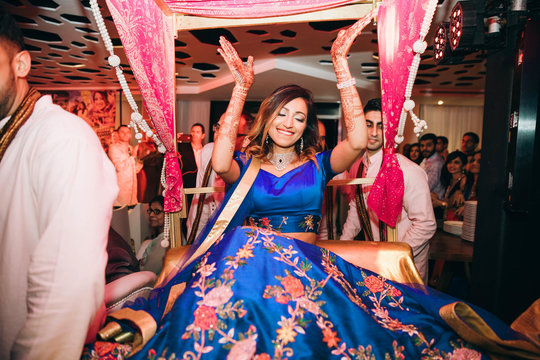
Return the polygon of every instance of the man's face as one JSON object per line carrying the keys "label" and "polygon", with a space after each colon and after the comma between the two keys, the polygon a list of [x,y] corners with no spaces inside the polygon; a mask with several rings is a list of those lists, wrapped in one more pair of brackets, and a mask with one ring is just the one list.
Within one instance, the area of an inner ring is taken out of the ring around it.
{"label": "man's face", "polygon": [[126,143],[130,141],[131,139],[131,130],[127,127],[124,126],[119,129],[118,130],[118,138],[120,142]]}
{"label": "man's face", "polygon": [[461,147],[463,152],[467,154],[473,153],[477,145],[474,141],[472,136],[467,135],[462,138]]}
{"label": "man's face", "polygon": [[367,148],[369,153],[373,154],[380,150],[383,144],[383,129],[382,116],[381,112],[377,111],[368,111],[365,115],[368,134],[368,141]]}
{"label": "man's face", "polygon": [[424,158],[428,158],[432,156],[434,154],[435,150],[435,145],[433,139],[428,139],[430,140],[422,140],[421,139],[420,144],[422,155]]}
{"label": "man's face", "polygon": [[191,143],[195,145],[202,145],[202,142],[205,136],[205,135],[203,132],[201,127],[197,125],[196,125],[191,128],[191,132],[190,133],[192,137]]}
{"label": "man's face", "polygon": [[15,76],[12,65],[13,52],[11,46],[4,41],[0,40],[0,120],[6,117],[11,111],[16,98],[16,89]]}
{"label": "man's face", "polygon": [[437,139],[436,146],[436,152],[441,153],[447,148],[447,144],[444,143],[442,139]]}

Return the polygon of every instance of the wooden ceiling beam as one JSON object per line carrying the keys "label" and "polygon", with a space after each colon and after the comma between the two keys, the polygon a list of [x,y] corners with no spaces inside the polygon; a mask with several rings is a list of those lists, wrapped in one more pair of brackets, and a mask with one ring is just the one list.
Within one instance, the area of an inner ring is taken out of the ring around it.
{"label": "wooden ceiling beam", "polygon": [[341,6],[336,8],[317,11],[293,15],[258,18],[245,18],[241,19],[221,18],[213,18],[180,14],[175,14],[176,31],[214,28],[265,25],[285,23],[292,23],[321,21],[354,20],[359,19],[372,10],[374,4],[370,1],[364,1],[350,5]]}

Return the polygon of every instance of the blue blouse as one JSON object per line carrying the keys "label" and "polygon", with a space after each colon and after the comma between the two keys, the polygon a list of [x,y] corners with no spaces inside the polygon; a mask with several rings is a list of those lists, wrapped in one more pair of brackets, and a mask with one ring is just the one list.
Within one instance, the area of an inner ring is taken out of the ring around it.
{"label": "blue blouse", "polygon": [[[331,149],[322,153],[316,154],[317,166],[313,161],[309,161],[281,176],[277,176],[261,169],[246,200],[250,207],[248,222],[251,225],[267,228],[286,233],[299,232],[318,232],[325,186],[336,174],[330,166]],[[241,160],[237,160],[241,168],[245,165]]]}

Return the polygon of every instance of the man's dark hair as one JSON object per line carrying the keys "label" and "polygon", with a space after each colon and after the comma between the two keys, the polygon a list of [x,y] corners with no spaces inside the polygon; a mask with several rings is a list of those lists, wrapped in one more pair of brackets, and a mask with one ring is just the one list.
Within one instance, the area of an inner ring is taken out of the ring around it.
{"label": "man's dark hair", "polygon": [[192,128],[196,126],[197,126],[201,127],[203,135],[204,133],[205,135],[205,128],[203,124],[201,123],[195,123],[190,127]]}
{"label": "man's dark hair", "polygon": [[437,138],[435,139],[439,140],[439,138],[442,142],[442,143],[447,145],[448,143],[448,138],[444,136],[437,136]]}
{"label": "man's dark hair", "polygon": [[373,98],[368,101],[364,107],[363,111],[366,113],[370,111],[377,111],[382,112],[382,108],[381,99],[379,98]]}
{"label": "man's dark hair", "polygon": [[472,132],[466,132],[463,136],[463,137],[468,136],[472,137],[474,143],[477,144],[478,144],[480,140],[478,135],[476,133]]}
{"label": "man's dark hair", "polygon": [[16,49],[16,53],[25,50],[24,38],[21,30],[12,15],[5,11],[4,9],[0,8],[0,41],[7,41],[13,45]]}
{"label": "man's dark hair", "polygon": [[118,126],[119,127],[115,130],[117,131],[121,128],[123,127],[130,128],[126,125],[122,125]]}
{"label": "man's dark hair", "polygon": [[420,137],[419,141],[430,140],[432,140],[435,145],[437,138],[438,137],[434,134],[432,133],[429,133],[425,134],[421,137]]}

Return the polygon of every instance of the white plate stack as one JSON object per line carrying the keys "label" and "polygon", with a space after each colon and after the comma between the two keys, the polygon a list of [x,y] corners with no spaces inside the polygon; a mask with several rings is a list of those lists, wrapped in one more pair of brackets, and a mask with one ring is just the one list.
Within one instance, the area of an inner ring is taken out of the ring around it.
{"label": "white plate stack", "polygon": [[468,241],[474,241],[475,233],[476,220],[477,208],[477,201],[466,201],[464,204],[463,220],[463,224],[461,238]]}
{"label": "white plate stack", "polygon": [[446,220],[448,221],[444,221],[443,228],[444,231],[458,236],[461,236],[462,232],[462,227],[463,223],[464,222],[460,221]]}

